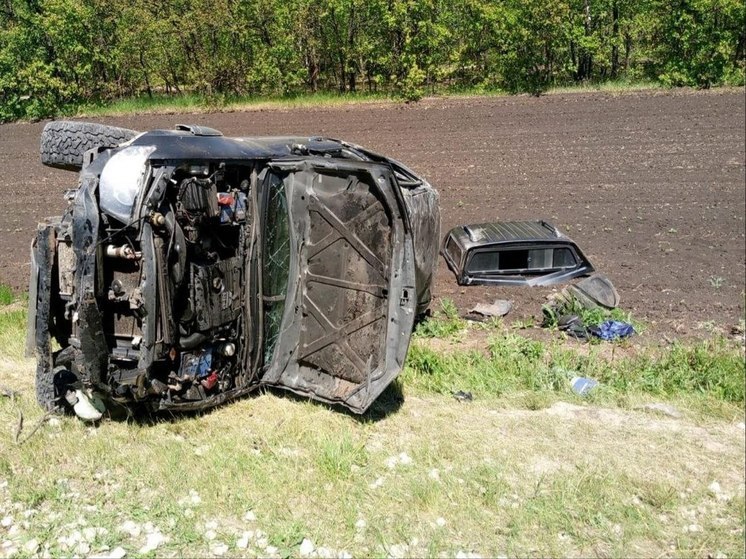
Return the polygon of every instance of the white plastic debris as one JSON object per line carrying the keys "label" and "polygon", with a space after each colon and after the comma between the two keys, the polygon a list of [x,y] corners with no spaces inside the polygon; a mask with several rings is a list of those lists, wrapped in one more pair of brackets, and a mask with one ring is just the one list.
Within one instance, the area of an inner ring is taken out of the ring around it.
{"label": "white plastic debris", "polygon": [[101,419],[105,410],[104,404],[98,397],[88,394],[80,388],[76,390],[68,392],[65,396],[66,400],[72,405],[75,413],[79,418],[85,421],[97,421]]}

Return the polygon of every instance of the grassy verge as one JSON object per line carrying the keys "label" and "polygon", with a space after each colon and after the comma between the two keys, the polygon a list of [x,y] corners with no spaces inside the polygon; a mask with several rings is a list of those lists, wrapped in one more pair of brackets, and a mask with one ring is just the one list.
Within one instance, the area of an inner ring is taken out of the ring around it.
{"label": "grassy verge", "polygon": [[[742,423],[743,419],[743,363],[736,363],[737,349],[723,344],[676,349],[657,356],[624,360],[586,353],[523,338],[498,323],[487,325],[487,346],[471,352],[460,348],[473,331],[431,324],[442,338],[416,336],[405,373],[371,416],[359,418],[296,398],[267,393],[230,404],[207,414],[163,419],[149,423],[106,422],[95,428],[68,416],[47,421],[24,445],[13,442],[21,413],[28,432],[42,415],[33,398],[33,362],[21,358],[24,312],[13,303],[0,309],[0,383],[19,392],[14,399],[0,397],[0,556],[61,556],[105,554],[121,546],[129,557],[222,555],[240,557],[267,556],[467,556],[741,556],[744,538],[744,435]],[[625,409],[636,393],[680,404],[685,416],[677,419]],[[563,369],[595,374],[602,385],[586,399],[570,393]],[[690,394],[707,395],[716,408],[704,420],[684,406]],[[459,389],[473,390],[474,402],[457,402],[448,392]],[[433,342],[455,343],[452,349],[434,351]],[[457,321],[443,314],[436,321]]]}
{"label": "grassy verge", "polygon": [[160,114],[183,113],[224,112],[269,109],[286,109],[336,106],[353,103],[369,103],[395,99],[391,95],[368,93],[345,94],[323,93],[281,97],[210,97],[202,95],[185,93],[178,95],[155,95],[151,97],[143,96],[115,101],[109,104],[85,106],[80,108],[75,116],[84,117],[109,116],[118,116],[130,114]]}
{"label": "grassy verge", "polygon": [[[330,93],[304,94],[281,97],[242,97],[208,96],[191,93],[173,95],[157,94],[152,97],[142,96],[118,100],[102,105],[91,105],[80,107],[74,116],[83,117],[118,116],[130,114],[157,114],[243,111],[265,109],[285,109],[338,106],[353,103],[366,103],[386,101],[402,101],[401,97],[393,93],[379,92],[361,92],[344,94]],[[552,88],[544,94],[602,91],[618,93],[656,89],[662,89],[662,85],[654,82],[639,82],[613,81]],[[509,95],[507,91],[482,87],[474,88],[457,88],[439,87],[428,92],[427,95],[444,97],[501,96]]]}

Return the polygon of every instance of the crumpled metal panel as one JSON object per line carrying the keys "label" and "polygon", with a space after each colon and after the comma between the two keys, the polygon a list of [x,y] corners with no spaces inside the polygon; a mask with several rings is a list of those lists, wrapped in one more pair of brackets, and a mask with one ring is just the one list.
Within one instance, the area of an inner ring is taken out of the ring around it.
{"label": "crumpled metal panel", "polygon": [[364,163],[329,163],[321,159],[273,165],[275,172],[283,174],[290,204],[292,256],[290,278],[299,278],[289,286],[280,335],[271,364],[262,379],[262,383],[278,385],[322,401],[341,404],[361,414],[401,371],[408,347],[416,305],[414,256],[411,231],[404,225],[404,205],[390,171],[386,166]]}

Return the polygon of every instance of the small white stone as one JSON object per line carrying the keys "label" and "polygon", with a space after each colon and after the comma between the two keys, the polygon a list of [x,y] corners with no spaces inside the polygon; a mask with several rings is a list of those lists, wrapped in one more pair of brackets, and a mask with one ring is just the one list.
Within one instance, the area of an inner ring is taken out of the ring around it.
{"label": "small white stone", "polygon": [[396,559],[407,557],[409,556],[408,550],[409,546],[404,543],[400,544],[394,544],[390,546],[389,550],[389,557]]}
{"label": "small white stone", "polygon": [[213,555],[217,556],[221,556],[228,552],[229,546],[221,542],[216,542],[210,545],[210,550]]}
{"label": "small white stone", "polygon": [[323,559],[333,559],[336,555],[331,549],[324,547],[320,547],[315,550],[314,556]]}
{"label": "small white stone", "polygon": [[300,557],[309,557],[314,552],[315,547],[312,541],[305,537],[300,545],[299,552]]}
{"label": "small white stone", "polygon": [[13,519],[10,515],[3,517],[0,521],[0,526],[7,528],[13,525]]}
{"label": "small white stone", "polygon": [[35,554],[38,550],[40,545],[37,539],[31,539],[25,543],[23,547],[25,552],[31,555]]}
{"label": "small white stone", "polygon": [[369,485],[370,488],[375,489],[383,486],[384,482],[384,478],[380,477],[370,484]]}
{"label": "small white stone", "polygon": [[209,541],[215,540],[217,536],[217,534],[215,530],[207,530],[204,534],[204,538]]}
{"label": "small white stone", "polygon": [[388,457],[385,461],[385,465],[390,469],[391,469],[395,468],[398,462],[398,457],[396,456],[390,456],[392,457]]}
{"label": "small white stone", "polygon": [[162,544],[168,541],[168,538],[159,532],[153,532],[149,534],[148,533],[145,545],[139,550],[139,554],[145,554],[155,550]]}
{"label": "small white stone", "polygon": [[709,491],[714,494],[716,495],[721,493],[721,489],[720,485],[717,481],[713,481],[708,487]]}
{"label": "small white stone", "polygon": [[355,524],[355,528],[359,530],[364,530],[367,525],[366,521],[361,518],[357,520]]}
{"label": "small white stone", "polygon": [[214,520],[212,520],[205,523],[205,528],[208,530],[216,530],[218,527],[218,522]]}
{"label": "small white stone", "polygon": [[138,537],[141,533],[141,526],[138,524],[130,520],[126,520],[121,526],[120,524],[119,530],[123,532],[127,533],[132,537]]}
{"label": "small white stone", "polygon": [[53,427],[58,427],[61,425],[61,421],[57,418],[53,417],[47,420],[47,424]]}
{"label": "small white stone", "polygon": [[446,520],[442,517],[438,517],[436,520],[436,525],[440,527],[444,527],[446,524]]}
{"label": "small white stone", "polygon": [[428,476],[432,479],[436,481],[440,481],[440,474],[438,469],[431,469],[428,474]]}
{"label": "small white stone", "polygon": [[256,521],[256,516],[254,512],[250,510],[245,513],[244,517],[244,521],[248,522],[252,522]]}
{"label": "small white stone", "polygon": [[240,549],[247,549],[249,542],[254,535],[250,532],[245,531],[240,538],[237,539],[236,543],[236,547]]}
{"label": "small white stone", "polygon": [[353,559],[353,558],[352,554],[345,550],[340,550],[337,555],[337,559]]}
{"label": "small white stone", "polygon": [[399,463],[403,465],[411,465],[413,462],[412,458],[411,458],[407,453],[403,452],[399,454]]}
{"label": "small white stone", "polygon": [[271,556],[277,554],[278,550],[278,548],[270,545],[271,546],[267,546],[265,550],[266,554]]}
{"label": "small white stone", "polygon": [[109,553],[108,557],[111,559],[122,559],[125,557],[127,553],[125,549],[121,547],[116,547]]}

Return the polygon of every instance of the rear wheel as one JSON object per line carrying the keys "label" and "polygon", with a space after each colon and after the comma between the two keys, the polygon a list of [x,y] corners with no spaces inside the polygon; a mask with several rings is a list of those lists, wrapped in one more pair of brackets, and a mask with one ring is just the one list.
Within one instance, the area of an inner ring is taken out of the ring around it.
{"label": "rear wheel", "polygon": [[45,165],[56,168],[75,171],[79,171],[82,167],[84,154],[89,150],[95,148],[112,148],[130,140],[139,134],[138,131],[94,123],[71,121],[52,121],[47,124],[42,132],[40,148],[41,162]]}

